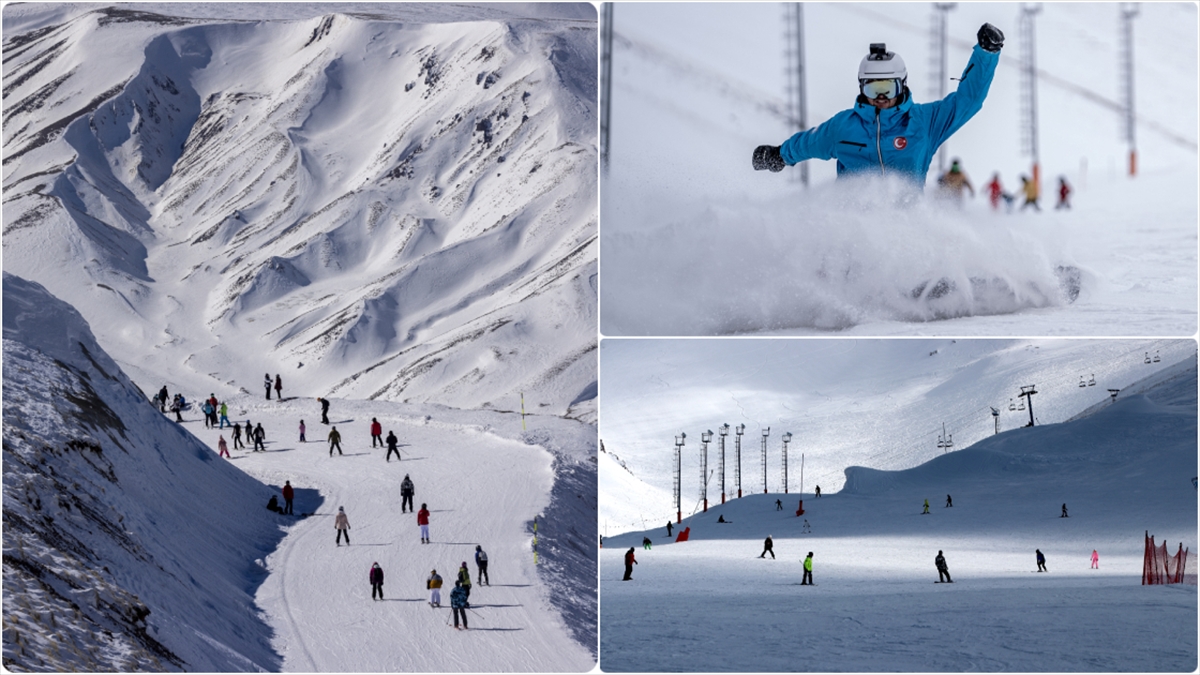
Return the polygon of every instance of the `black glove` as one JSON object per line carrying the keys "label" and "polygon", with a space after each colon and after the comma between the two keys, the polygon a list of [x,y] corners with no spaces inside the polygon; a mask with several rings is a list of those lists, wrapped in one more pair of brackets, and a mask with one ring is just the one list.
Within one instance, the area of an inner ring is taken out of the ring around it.
{"label": "black glove", "polygon": [[769,170],[772,172],[779,172],[783,170],[786,165],[780,153],[780,146],[761,145],[754,150],[752,162],[754,170]]}
{"label": "black glove", "polygon": [[991,52],[999,52],[1003,46],[1004,40],[1004,35],[999,29],[989,23],[985,23],[979,30],[977,34],[978,42],[979,46],[986,51]]}

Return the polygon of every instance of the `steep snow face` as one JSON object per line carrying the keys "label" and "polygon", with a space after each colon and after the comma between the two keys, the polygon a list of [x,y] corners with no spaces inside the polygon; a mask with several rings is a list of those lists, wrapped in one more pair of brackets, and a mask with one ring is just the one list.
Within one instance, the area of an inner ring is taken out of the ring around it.
{"label": "steep snow face", "polygon": [[4,359],[4,663],[16,670],[277,670],[281,661],[270,645],[270,631],[255,608],[254,591],[266,576],[260,559],[277,545],[283,533],[266,519],[245,516],[261,512],[270,489],[224,461],[189,434],[160,415],[101,348],[81,315],[38,285],[4,273]]}
{"label": "steep snow face", "polygon": [[595,17],[426,22],[433,10],[414,10],[412,22],[398,20],[396,7],[376,14],[313,14],[307,5],[295,20],[247,21],[236,6],[219,18],[191,18],[111,7],[72,14],[14,35],[6,31],[4,209],[5,268],[46,285],[89,317],[102,344],[148,387],[165,377],[201,391],[251,389],[239,373],[284,370],[294,392],[515,409],[522,390],[533,406],[563,414],[594,386],[596,280]]}

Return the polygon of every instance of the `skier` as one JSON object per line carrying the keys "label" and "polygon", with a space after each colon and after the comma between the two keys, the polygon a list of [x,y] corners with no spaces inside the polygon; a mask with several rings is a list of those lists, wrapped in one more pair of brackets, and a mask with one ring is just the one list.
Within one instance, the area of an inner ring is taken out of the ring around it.
{"label": "skier", "polygon": [[333,450],[336,448],[340,457],[343,454],[340,445],[340,438],[341,440],[340,432],[338,432],[336,426],[333,426],[328,436],[328,440],[330,447],[329,454],[332,458]]}
{"label": "skier", "polygon": [[468,566],[466,561],[463,561],[457,573],[457,579],[456,584],[461,586],[465,591],[468,598],[471,590],[471,580]]}
{"label": "skier", "polygon": [[285,485],[282,489],[282,493],[285,501],[284,514],[293,515],[293,508],[294,490],[289,481],[285,481]]}
{"label": "skier", "polygon": [[475,559],[478,569],[478,583],[481,585],[490,585],[490,579],[488,575],[488,558],[486,552],[482,549],[481,545],[476,545],[475,550]]}
{"label": "skier", "polygon": [[1093,550],[1091,557],[1091,569],[1098,569],[1098,562],[1099,558],[1097,550]]}
{"label": "skier", "polygon": [[369,581],[372,587],[372,599],[375,600],[378,594],[378,600],[383,600],[383,589],[384,575],[382,569],[376,561],[369,572]]}
{"label": "skier", "polygon": [[974,199],[975,192],[968,178],[961,168],[958,158],[952,160],[950,169],[939,178],[939,185],[943,194],[951,200],[961,209],[963,201],[963,188],[967,189]]}
{"label": "skier", "polygon": [[265,437],[265,432],[260,422],[255,428],[253,432],[254,447],[254,451],[259,451],[260,446],[265,453],[265,445],[264,441]]}
{"label": "skier", "polygon": [[230,458],[231,456],[228,450],[227,444],[222,434],[219,438],[218,444],[219,452],[219,456],[224,457]]}
{"label": "skier", "polygon": [[1072,191],[1064,176],[1060,176],[1058,192],[1059,199],[1055,207],[1056,210],[1063,209],[1070,209],[1069,196]]}
{"label": "skier", "polygon": [[1047,572],[1045,564],[1045,558],[1043,554],[1039,549],[1035,549],[1036,559],[1037,564],[1038,568],[1037,572]]}
{"label": "skier", "polygon": [[776,509],[777,511],[782,510],[782,503],[780,499],[776,499]]}
{"label": "skier", "polygon": [[172,402],[171,411],[175,413],[176,419],[175,421],[179,423],[183,422],[181,411],[183,407],[183,402],[181,397],[177,394],[176,395]]}
{"label": "skier", "polygon": [[306,428],[304,420],[300,420],[299,427],[299,442],[303,443],[306,442],[306,436],[305,438]]}
{"label": "skier", "polygon": [[320,397],[318,397],[318,401],[321,407],[322,423],[328,425],[329,423],[328,416],[328,412],[330,404],[328,400]]}
{"label": "skier", "polygon": [[384,445],[382,438],[382,429],[380,424],[376,418],[372,418],[372,423],[370,427],[370,431],[372,439],[372,448]]}
{"label": "skier", "polygon": [[988,196],[989,202],[994,211],[998,211],[1000,200],[1003,199],[1006,205],[1006,211],[1011,212],[1013,196],[1004,191],[1001,181],[999,172],[995,172],[990,182],[984,186]]}
{"label": "skier", "polygon": [[431,591],[430,602],[431,607],[440,607],[440,590],[443,584],[442,576],[438,575],[436,569],[432,569],[431,575],[427,580],[427,589]]}
{"label": "skier", "polygon": [[801,585],[814,585],[812,581],[812,570],[813,552],[809,552],[803,563],[803,568],[804,570]]}
{"label": "skier", "polygon": [[230,424],[227,416],[228,410],[227,404],[225,402],[221,402],[219,406],[219,428],[223,429],[225,425]]}
{"label": "skier", "polygon": [[643,536],[643,546],[644,550],[651,550],[651,540],[647,537]]}
{"label": "skier", "polygon": [[939,574],[939,581],[936,583],[942,583],[943,577],[945,582],[952,582],[946,561],[941,550],[940,549],[935,559],[935,564]]}
{"label": "skier", "polygon": [[766,553],[770,553],[773,559],[775,559],[775,556],[773,552],[773,542],[772,538],[769,534],[765,539],[764,546],[764,551],[760,554],[759,558],[765,558]]}
{"label": "skier", "polygon": [[413,510],[413,499],[415,492],[414,484],[407,473],[401,484],[402,508],[402,513]]}
{"label": "skier", "polygon": [[1003,32],[986,22],[977,32],[977,44],[955,91],[940,101],[922,104],[914,103],[907,85],[907,71],[902,58],[886,49],[886,44],[872,43],[868,54],[860,63],[858,74],[860,93],[853,108],[839,113],[815,128],[797,133],[780,146],[763,145],[755,149],[752,163],[755,170],[781,171],[784,167],[809,159],[836,159],[838,178],[857,173],[898,173],[923,188],[930,163],[939,146],[980,110],[988,93],[1004,40]]}
{"label": "skier", "polygon": [[946,502],[945,507],[951,507],[953,506],[951,497],[948,493]]}
{"label": "skier", "polygon": [[242,436],[242,429],[240,423],[235,423],[233,427],[233,438],[234,450],[239,448],[244,449],[244,445],[241,440]]}
{"label": "skier", "polygon": [[1064,503],[1062,506],[1060,518],[1064,518],[1069,517],[1068,514],[1067,505]]}
{"label": "skier", "polygon": [[1038,204],[1039,192],[1036,182],[1025,175],[1021,175],[1020,179],[1022,183],[1021,193],[1024,195],[1025,201],[1018,210],[1022,211],[1028,206],[1032,205],[1035,211],[1041,212]]}
{"label": "skier", "polygon": [[398,448],[398,440],[393,432],[389,430],[389,433],[386,439],[387,451],[386,459],[389,463],[393,452],[397,457],[399,462],[401,458]]}
{"label": "skier", "polygon": [[337,532],[336,544],[340,547],[341,538],[344,536],[349,547],[350,543],[348,532],[350,528],[349,520],[344,511],[344,507],[339,506],[335,521],[335,529]]}
{"label": "skier", "polygon": [[929,504],[928,499],[924,499],[924,507],[922,513],[922,515],[930,513],[929,508]]}
{"label": "skier", "polygon": [[417,513],[417,522],[419,526],[421,537],[421,543],[426,544],[430,543],[429,528],[429,512],[425,503],[423,503],[421,509]]}
{"label": "skier", "polygon": [[268,372],[264,377],[264,382],[266,398],[267,400],[271,400],[271,390],[273,382],[271,377]]}
{"label": "skier", "polygon": [[462,630],[468,630],[466,610],[469,606],[468,598],[470,593],[460,582],[456,581],[455,587],[450,594],[450,600],[452,611],[454,618],[454,625],[455,629],[459,629],[459,622],[460,616],[462,621]]}
{"label": "skier", "polygon": [[672,535],[672,530],[673,526],[672,525],[668,520],[666,524],[667,536],[669,537],[673,536]]}
{"label": "skier", "polygon": [[820,499],[821,495],[821,489],[819,485],[815,487],[815,497]]}
{"label": "skier", "polygon": [[282,388],[281,374],[277,374],[274,381],[274,387],[276,395],[277,400],[282,400],[281,390]]}
{"label": "skier", "polygon": [[168,391],[166,385],[163,385],[158,394],[158,400],[160,407],[160,412],[164,413],[168,411],[166,409],[167,401],[169,396]]}
{"label": "skier", "polygon": [[633,567],[637,562],[634,556],[634,548],[630,547],[624,557],[625,570],[623,580],[632,580],[631,576]]}
{"label": "skier", "polygon": [[204,415],[205,427],[212,428],[215,417],[215,409],[209,401],[205,401],[202,407],[202,411]]}

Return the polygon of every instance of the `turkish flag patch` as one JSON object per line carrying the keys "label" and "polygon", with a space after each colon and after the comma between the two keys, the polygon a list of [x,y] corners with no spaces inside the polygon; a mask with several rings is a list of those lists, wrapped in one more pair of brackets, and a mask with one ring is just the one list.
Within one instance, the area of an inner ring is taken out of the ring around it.
{"label": "turkish flag patch", "polygon": [[898,150],[902,150],[906,148],[907,144],[907,139],[904,137],[896,137],[893,142],[894,147]]}

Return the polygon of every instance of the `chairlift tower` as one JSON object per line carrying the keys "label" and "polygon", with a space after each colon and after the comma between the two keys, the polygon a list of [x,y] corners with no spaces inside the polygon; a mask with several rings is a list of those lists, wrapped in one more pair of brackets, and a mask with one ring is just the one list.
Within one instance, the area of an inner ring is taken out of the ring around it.
{"label": "chairlift tower", "polygon": [[[784,3],[785,61],[787,68],[786,96],[788,105],[789,133],[795,133],[807,129],[806,74],[806,66],[804,56],[804,37],[803,2]],[[806,187],[809,181],[808,162],[800,162],[789,174],[789,180],[798,181]]]}
{"label": "chairlift tower", "polygon": [[[956,7],[957,3],[942,3],[934,2],[930,34],[930,61],[932,77],[930,79],[930,92],[931,100],[939,101],[947,95],[948,69],[948,12]],[[938,176],[945,173],[946,144],[944,143],[938,151],[937,156]]]}
{"label": "chairlift tower", "polygon": [[762,471],[763,491],[765,495],[768,492],[767,485],[767,441],[770,431],[770,427],[769,426],[762,430],[761,463]]}
{"label": "chairlift tower", "polygon": [[707,463],[707,451],[708,445],[712,438],[713,432],[709,430],[702,433],[702,443],[700,467],[700,495],[703,505],[703,512],[707,512],[707,480],[708,476]]}
{"label": "chairlift tower", "polygon": [[998,435],[999,431],[999,422],[1000,412],[996,407],[991,407],[991,413],[994,419],[995,429],[994,435]]}
{"label": "chairlift tower", "polygon": [[674,482],[674,497],[676,502],[677,512],[677,524],[681,522],[681,451],[686,439],[686,433],[682,433],[675,437],[675,459]]}
{"label": "chairlift tower", "polygon": [[1034,417],[1032,403],[1032,395],[1037,393],[1033,384],[1027,386],[1022,386],[1019,396],[1027,399],[1030,417],[1030,420],[1028,426],[1033,428],[1034,424]]}
{"label": "chairlift tower", "polygon": [[782,465],[782,481],[784,489],[784,493],[788,495],[788,445],[792,437],[791,432],[785,432],[782,437],[783,444]]}
{"label": "chairlift tower", "polygon": [[726,499],[725,468],[725,440],[731,427],[726,423],[718,429],[720,440],[719,478],[721,493],[721,503],[724,504]]}
{"label": "chairlift tower", "polygon": [[600,93],[600,149],[601,169],[606,173],[608,168],[609,160],[612,78],[613,11],[615,3],[611,2],[602,3],[601,16]]}
{"label": "chairlift tower", "polygon": [[735,470],[735,480],[737,488],[737,493],[739,500],[742,496],[741,471],[741,439],[745,429],[745,424],[739,424],[735,429],[736,434],[735,443],[735,453],[736,457]]}
{"label": "chairlift tower", "polygon": [[1134,88],[1133,37],[1133,20],[1139,13],[1140,9],[1138,3],[1123,1],[1120,5],[1121,19],[1121,50],[1120,54],[1121,94],[1121,102],[1124,119],[1123,138],[1129,144],[1129,157],[1128,172],[1131,177],[1136,175],[1136,158]]}
{"label": "chairlift tower", "polygon": [[1037,90],[1037,75],[1034,18],[1042,9],[1041,3],[1022,3],[1018,20],[1018,28],[1020,52],[1022,132],[1022,151],[1032,159],[1032,180],[1039,195],[1041,186],[1040,177],[1040,165],[1038,139]]}

